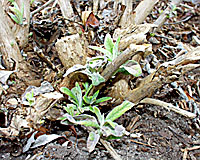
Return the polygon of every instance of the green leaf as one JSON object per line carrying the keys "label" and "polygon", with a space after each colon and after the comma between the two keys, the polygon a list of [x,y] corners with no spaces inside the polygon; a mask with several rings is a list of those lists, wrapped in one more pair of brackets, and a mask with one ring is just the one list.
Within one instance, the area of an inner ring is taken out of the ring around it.
{"label": "green leaf", "polygon": [[12,3],[15,1],[13,0],[7,0]]}
{"label": "green leaf", "polygon": [[[60,118],[58,119],[62,120],[62,124],[68,125],[70,124],[74,124],[78,125],[76,124],[87,126],[98,128],[100,128],[100,127],[95,117],[94,116],[86,115],[88,114],[83,114],[72,117],[70,114],[67,113],[65,114]],[[67,121],[64,121],[65,120]]]}
{"label": "green leaf", "polygon": [[98,142],[100,138],[100,135],[95,133],[96,132],[90,132],[87,140],[87,148],[89,152],[92,152],[95,148],[95,147]]}
{"label": "green leaf", "polygon": [[92,85],[96,86],[103,82],[105,82],[105,79],[97,72],[93,72],[93,73],[88,70],[84,70],[80,72],[87,75],[88,75],[89,79],[92,80]]}
{"label": "green leaf", "polygon": [[86,104],[91,104],[92,100],[92,96],[89,96],[89,97],[85,95],[84,94],[83,99]]}
{"label": "green leaf", "polygon": [[115,131],[113,135],[117,137],[119,137],[123,136],[123,135],[125,132],[125,128],[121,125],[116,125],[115,128],[114,132]]}
{"label": "green leaf", "polygon": [[78,121],[77,124],[86,126],[91,127],[100,128],[99,124],[95,122],[91,121],[85,121],[87,120],[83,121]]}
{"label": "green leaf", "polygon": [[87,68],[97,69],[98,68],[102,68],[103,65],[104,67],[104,65],[107,61],[107,57],[105,56],[96,56],[98,57],[88,58],[87,63]]}
{"label": "green leaf", "polygon": [[17,16],[11,13],[8,13],[11,18],[18,24],[19,24],[19,21],[17,17],[15,17]]}
{"label": "green leaf", "polygon": [[108,52],[113,53],[113,50],[114,44],[110,34],[108,32],[105,37],[104,44],[105,47],[107,51],[110,51]]}
{"label": "green leaf", "polygon": [[34,93],[32,89],[32,91],[27,93],[26,94],[25,96],[28,101],[30,106],[33,106],[35,103]]}
{"label": "green leaf", "polygon": [[[92,88],[93,87],[92,84],[88,87],[88,85],[85,86],[85,90],[86,90],[85,96],[87,96],[89,92]],[[88,82],[88,84],[89,84],[89,83]],[[86,87],[87,87],[87,88],[86,89]]]}
{"label": "green leaf", "polygon": [[103,48],[95,46],[89,46],[89,48],[99,51],[105,54],[109,59],[108,60],[112,61],[112,53],[109,51]]}
{"label": "green leaf", "polygon": [[93,116],[92,116],[85,114],[80,114],[82,115],[74,116],[75,121],[76,119],[76,124],[78,124],[92,127],[99,128],[100,128],[100,127],[95,117]]}
{"label": "green leaf", "polygon": [[138,65],[136,66],[132,67],[134,66],[128,67],[124,66],[124,69],[134,76],[137,77],[141,76],[142,72],[142,70],[140,66]]}
{"label": "green leaf", "polygon": [[102,116],[100,111],[98,107],[94,106],[93,109],[93,113],[95,113],[97,117],[100,124],[101,124],[105,123],[103,122],[104,120],[103,116]]}
{"label": "green leaf", "polygon": [[65,94],[67,94],[70,98],[71,96],[71,99],[75,100],[71,102],[74,102],[72,103],[78,104],[78,100],[74,94],[73,95],[72,91],[65,87],[61,87],[60,90],[62,92]]}
{"label": "green leaf", "polygon": [[133,60],[128,60],[127,62],[120,67],[120,69],[124,69],[125,70],[129,73],[136,77],[137,77],[141,76],[142,72],[142,70],[138,62]]}
{"label": "green leaf", "polygon": [[120,52],[118,51],[119,41],[120,43],[120,38],[119,36],[114,46],[113,51],[113,59],[114,59],[118,56]]}
{"label": "green leaf", "polygon": [[125,128],[121,125],[119,125],[117,124],[114,129],[109,127],[110,126],[103,126],[102,131],[104,132],[102,132],[105,137],[107,137],[111,135],[115,136],[116,137],[122,137],[125,132]]}
{"label": "green leaf", "polygon": [[83,98],[85,102],[86,103],[91,105],[92,104],[95,102],[97,97],[99,93],[99,91],[96,91],[94,95],[92,96],[87,96],[87,92],[83,97]]}
{"label": "green leaf", "polygon": [[83,104],[82,99],[82,91],[77,81],[75,84],[75,86],[76,87],[72,88],[72,92],[76,97],[76,98],[78,101],[78,107],[81,108]]}
{"label": "green leaf", "polygon": [[97,97],[99,93],[99,90],[97,90],[92,97],[91,105],[92,104],[95,102]]}
{"label": "green leaf", "polygon": [[110,137],[108,136],[113,135],[114,131],[114,129],[109,127],[110,126],[103,126],[102,129],[102,133],[104,137]]}
{"label": "green leaf", "polygon": [[71,104],[66,104],[68,105],[64,108],[67,112],[68,113],[72,116],[74,116],[74,112],[77,107],[75,106],[77,105]]}
{"label": "green leaf", "polygon": [[121,105],[118,106],[113,109],[112,110],[106,117],[106,120],[110,120],[113,121],[118,118],[122,115],[127,111],[133,107],[134,105],[134,103],[128,101],[124,101]]}
{"label": "green leaf", "polygon": [[[67,120],[71,123],[76,124],[76,120],[69,114],[68,113],[64,114],[61,118],[62,118],[62,120]],[[66,119],[64,119],[64,118],[65,118]]]}
{"label": "green leaf", "polygon": [[121,139],[121,137],[116,137],[112,135],[109,136],[105,139],[108,140],[114,140]]}
{"label": "green leaf", "polygon": [[15,2],[16,1],[12,2],[12,4],[16,9],[20,10],[17,3]]}
{"label": "green leaf", "polygon": [[64,75],[62,76],[65,77],[72,73],[73,72],[81,70],[86,69],[86,67],[82,65],[78,64],[75,65],[68,69]]}
{"label": "green leaf", "polygon": [[117,123],[110,120],[106,120],[105,123],[105,127],[107,123],[114,129],[116,125],[119,125]]}
{"label": "green leaf", "polygon": [[[15,15],[19,22],[18,24],[22,24],[21,23],[23,20],[23,16],[19,9],[14,7],[9,7],[10,9]],[[21,19],[21,17],[22,17],[22,18]]]}
{"label": "green leaf", "polygon": [[92,84],[95,86],[97,86],[101,83],[105,82],[104,76],[103,78],[97,71],[97,73],[95,72],[91,74],[89,78],[92,80]]}
{"label": "green leaf", "polygon": [[90,83],[87,82],[83,83],[84,89],[85,90],[83,90],[86,94],[89,88],[89,84]]}
{"label": "green leaf", "polygon": [[115,136],[116,137],[120,137],[126,132],[125,128],[121,125],[117,124],[117,123],[110,120],[106,120],[108,121],[105,121],[105,125],[103,125],[107,128],[105,129],[109,129],[106,127],[110,127],[111,131],[110,134]]}
{"label": "green leaf", "polygon": [[59,117],[58,120],[64,121],[65,119],[66,121],[66,117]]}
{"label": "green leaf", "polygon": [[35,0],[31,0],[30,5],[32,5]]}
{"label": "green leaf", "polygon": [[113,98],[111,97],[104,97],[97,99],[95,102],[96,104],[107,101]]}

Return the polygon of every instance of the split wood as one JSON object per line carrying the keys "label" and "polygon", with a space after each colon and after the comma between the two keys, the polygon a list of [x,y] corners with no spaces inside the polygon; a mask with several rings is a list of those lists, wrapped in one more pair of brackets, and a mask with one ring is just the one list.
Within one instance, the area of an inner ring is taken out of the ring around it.
{"label": "split wood", "polygon": [[3,59],[8,70],[13,70],[14,65],[10,63],[16,63],[16,70],[20,64],[18,63],[23,61],[23,58],[20,52],[19,46],[18,45],[16,41],[12,31],[7,22],[7,19],[5,11],[3,9],[2,3],[0,3],[0,24],[1,28],[0,37],[0,49],[2,56],[3,54]]}

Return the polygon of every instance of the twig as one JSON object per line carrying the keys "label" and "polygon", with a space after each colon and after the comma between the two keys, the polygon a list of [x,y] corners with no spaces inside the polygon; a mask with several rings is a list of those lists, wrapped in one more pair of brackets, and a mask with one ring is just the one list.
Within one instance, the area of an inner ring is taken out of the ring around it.
{"label": "twig", "polygon": [[69,19],[73,17],[74,16],[74,12],[71,5],[70,0],[58,0],[58,3],[60,7],[62,14],[62,16]]}
{"label": "twig", "polygon": [[128,48],[126,50],[115,59],[114,60],[112,63],[110,63],[102,73],[101,75],[105,78],[105,81],[109,80],[109,79],[118,68],[128,60],[135,55],[139,53],[138,52],[134,52],[134,49]]}
{"label": "twig", "polygon": [[187,160],[187,155],[188,151],[197,150],[195,149],[200,149],[200,146],[196,146],[188,148],[187,148],[180,150],[184,152],[183,156],[183,160]]}
{"label": "twig", "polygon": [[105,147],[109,152],[114,159],[117,160],[122,160],[122,157],[121,159],[120,155],[117,154],[113,148],[109,143],[109,142],[106,141],[102,139],[100,139],[100,141]]}
{"label": "twig", "polygon": [[133,119],[132,119],[129,125],[128,125],[126,129],[127,131],[131,131],[131,130],[136,123],[140,118],[142,116],[138,115]]}
{"label": "twig", "polygon": [[158,100],[151,98],[146,98],[141,101],[139,102],[142,103],[146,103],[156,105],[161,106],[165,108],[173,111],[184,116],[192,119],[196,117],[196,114],[192,113],[177,107],[169,103],[168,103]]}
{"label": "twig", "polygon": [[179,24],[183,22],[185,22],[191,19],[192,17],[193,16],[188,16],[190,17],[186,17],[185,19],[175,22],[171,23],[164,23],[164,25],[170,25]]}
{"label": "twig", "polygon": [[[123,159],[119,156],[121,155],[118,155],[111,145],[110,144],[110,143],[106,141],[101,138],[100,137],[100,141],[109,152],[114,159],[117,160],[121,160]],[[94,131],[92,132],[96,131],[91,127],[86,128],[90,131]]]}
{"label": "twig", "polygon": [[190,138],[189,140],[187,140],[182,136],[184,135],[182,135],[177,131],[179,130],[175,130],[177,129],[170,127],[172,126],[168,126],[169,129],[174,135],[178,140],[186,146],[190,146],[188,145],[191,144]]}
{"label": "twig", "polygon": [[55,1],[56,0],[50,0],[37,9],[31,12],[30,16],[32,17],[33,15],[39,12],[46,7]]}
{"label": "twig", "polygon": [[74,20],[72,20],[68,18],[63,17],[63,19],[73,23],[75,23],[83,27],[84,26],[83,23],[79,22],[77,22]]}
{"label": "twig", "polygon": [[141,142],[140,142],[130,139],[130,141],[138,144],[144,145],[150,147],[152,147],[153,149],[154,146]]}

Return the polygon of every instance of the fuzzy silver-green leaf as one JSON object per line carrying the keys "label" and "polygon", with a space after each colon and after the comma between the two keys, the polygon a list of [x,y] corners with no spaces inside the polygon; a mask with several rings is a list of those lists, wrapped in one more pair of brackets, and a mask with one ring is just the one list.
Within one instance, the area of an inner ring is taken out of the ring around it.
{"label": "fuzzy silver-green leaf", "polygon": [[129,101],[124,101],[123,103],[111,110],[113,111],[109,112],[109,114],[107,115],[105,120],[109,120],[113,121],[118,118],[122,115],[127,111],[133,107],[134,105],[135,104]]}

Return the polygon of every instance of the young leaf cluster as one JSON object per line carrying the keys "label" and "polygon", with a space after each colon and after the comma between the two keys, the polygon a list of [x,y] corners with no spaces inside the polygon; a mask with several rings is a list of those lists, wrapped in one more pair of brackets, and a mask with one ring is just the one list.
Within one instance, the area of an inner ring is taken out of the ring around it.
{"label": "young leaf cluster", "polygon": [[110,60],[111,62],[121,53],[118,51],[118,47],[120,40],[120,36],[115,43],[113,41],[110,34],[108,34],[110,33],[106,34],[104,42],[105,49],[100,47],[94,46],[89,46],[89,48],[99,51],[103,53],[107,56],[109,62]]}
{"label": "young leaf cluster", "polygon": [[100,72],[107,63],[107,58],[103,56],[97,56],[99,57],[88,58],[87,62],[84,66],[79,64],[75,65],[67,70],[65,74],[64,73],[64,77],[72,73],[73,72],[78,71],[82,73],[87,75],[92,82],[92,85],[96,86],[105,81],[104,76],[103,78],[100,74]]}
{"label": "young leaf cluster", "polygon": [[91,96],[88,95],[90,91],[91,90],[93,85],[89,85],[87,82],[83,84],[84,88],[84,90],[81,90],[81,88],[77,81],[75,87],[70,90],[69,89],[65,87],[61,87],[60,90],[60,91],[69,96],[69,100],[73,103],[71,104],[67,104],[67,107],[66,105],[65,110],[72,116],[81,114],[85,111],[88,111],[91,106],[95,106],[102,102],[104,102],[111,99],[111,97],[103,97],[99,99],[97,99],[98,95],[99,95],[99,91],[97,91]]}
{"label": "young leaf cluster", "polygon": [[[102,52],[108,58],[109,59],[107,60],[112,62],[120,53],[118,49],[119,44],[120,40],[120,36],[115,43],[113,41],[109,33],[105,36],[105,37],[104,43],[105,49],[100,47],[94,46],[89,46],[89,48]],[[115,74],[118,72],[121,72],[131,74],[136,77],[140,76],[142,74],[142,70],[138,62],[131,60],[129,60],[123,65],[119,68]]]}
{"label": "young leaf cluster", "polygon": [[34,93],[32,89],[32,91],[27,93],[26,94],[25,96],[28,102],[29,106],[33,106],[35,103]]}
{"label": "young leaf cluster", "polygon": [[9,9],[12,11],[7,13],[9,14],[9,15],[12,19],[14,21],[18,24],[21,25],[23,24],[23,19],[24,7],[24,3],[21,8],[21,10],[18,5],[15,1],[16,0],[7,0],[10,1],[13,6],[11,7],[10,5]]}

